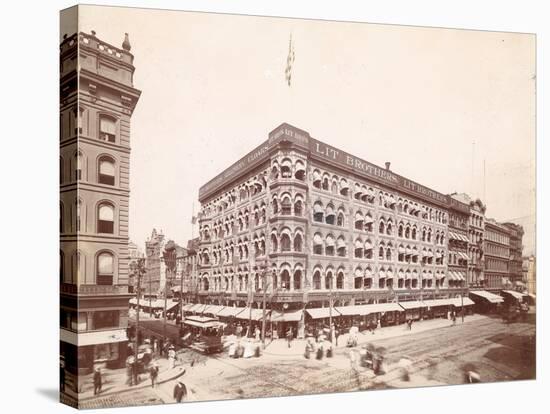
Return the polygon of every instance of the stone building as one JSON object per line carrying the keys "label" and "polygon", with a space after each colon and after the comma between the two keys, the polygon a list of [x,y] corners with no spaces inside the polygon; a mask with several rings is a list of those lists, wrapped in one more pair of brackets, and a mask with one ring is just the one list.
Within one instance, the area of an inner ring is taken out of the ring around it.
{"label": "stone building", "polygon": [[510,230],[510,239],[509,278],[511,282],[516,290],[522,290],[527,287],[523,281],[522,263],[523,259],[523,239],[524,231],[522,226],[508,222],[503,224]]}
{"label": "stone building", "polygon": [[[466,286],[465,265],[451,275],[448,270],[449,244],[449,214],[451,208],[461,213],[456,232],[467,236],[468,205],[412,181],[393,172],[388,163],[382,168],[314,139],[307,132],[283,123],[269,134],[268,140],[202,187],[198,193],[201,206],[198,281],[198,298],[208,303],[261,306],[264,289],[268,294],[271,309],[289,313],[296,309],[325,308],[331,303],[335,306],[403,301],[425,298],[446,298],[459,296]],[[467,238],[459,251],[468,252]]]}
{"label": "stone building", "polygon": [[506,226],[493,219],[486,219],[485,224],[484,255],[485,271],[484,269],[485,287],[490,290],[497,290],[508,289],[512,287],[510,279],[510,229]]}
{"label": "stone building", "polygon": [[130,153],[130,120],[141,93],[133,85],[134,65],[127,34],[121,48],[113,46],[98,38],[92,30],[91,34],[81,32],[64,38],[60,46],[61,85],[60,96],[60,225],[61,242],[60,265],[61,303],[61,355],[65,359],[69,373],[90,371],[94,365],[100,363],[112,367],[124,366],[127,350],[128,290],[128,229]]}

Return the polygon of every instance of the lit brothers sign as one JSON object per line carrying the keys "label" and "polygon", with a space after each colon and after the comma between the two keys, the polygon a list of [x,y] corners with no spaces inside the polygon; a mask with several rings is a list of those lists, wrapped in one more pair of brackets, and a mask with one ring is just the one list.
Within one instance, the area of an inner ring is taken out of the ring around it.
{"label": "lit brothers sign", "polygon": [[310,141],[310,152],[316,155],[326,159],[331,162],[340,164],[371,177],[383,180],[390,185],[400,187],[407,190],[428,198],[438,203],[449,204],[449,197],[407,179],[392,172],[360,159],[345,152],[339,150],[333,147],[311,138]]}

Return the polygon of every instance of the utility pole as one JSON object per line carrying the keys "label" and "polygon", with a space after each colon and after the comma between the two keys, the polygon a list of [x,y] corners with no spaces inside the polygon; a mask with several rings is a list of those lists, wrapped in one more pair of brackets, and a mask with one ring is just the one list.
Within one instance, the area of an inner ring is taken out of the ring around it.
{"label": "utility pole", "polygon": [[134,355],[137,355],[138,346],[139,346],[138,340],[139,332],[139,326],[140,318],[139,320],[140,306],[141,284],[141,280],[142,276],[146,273],[145,266],[145,258],[138,258],[137,263],[131,261],[131,269],[134,275],[137,279],[136,300],[136,305],[137,309],[136,314],[136,321],[135,344]]}
{"label": "utility pole", "polygon": [[163,253],[163,257],[165,262],[167,279],[165,284],[164,305],[164,310],[163,337],[166,342],[167,337],[166,333],[167,317],[167,301],[168,289],[171,278],[167,275],[173,275],[175,271],[176,263],[176,247],[174,242],[170,240],[166,245]]}

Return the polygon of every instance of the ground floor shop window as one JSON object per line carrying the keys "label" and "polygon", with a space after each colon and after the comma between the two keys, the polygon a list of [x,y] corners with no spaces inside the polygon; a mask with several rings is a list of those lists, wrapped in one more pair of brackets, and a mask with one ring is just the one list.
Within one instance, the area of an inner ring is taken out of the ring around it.
{"label": "ground floor shop window", "polygon": [[99,344],[94,346],[94,361],[103,360],[114,360],[118,359],[118,343],[112,343],[108,344]]}

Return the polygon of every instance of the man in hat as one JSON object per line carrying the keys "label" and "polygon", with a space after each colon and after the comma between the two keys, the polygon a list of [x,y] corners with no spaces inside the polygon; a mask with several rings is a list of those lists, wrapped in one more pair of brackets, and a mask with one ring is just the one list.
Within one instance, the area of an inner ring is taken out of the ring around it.
{"label": "man in hat", "polygon": [[173,398],[179,403],[183,401],[182,400],[186,398],[187,394],[187,390],[185,385],[181,379],[179,380],[178,380],[174,388],[173,394]]}
{"label": "man in hat", "polygon": [[102,383],[102,377],[101,372],[99,367],[97,367],[94,373],[93,377],[94,391],[94,395],[98,395],[101,391]]}

